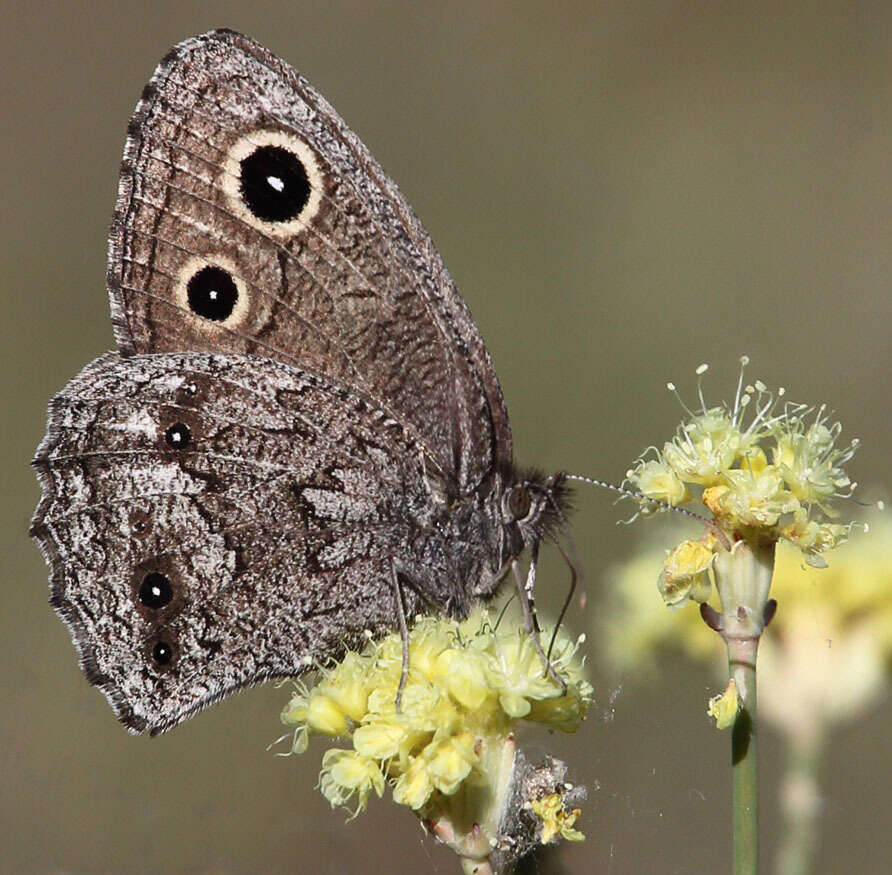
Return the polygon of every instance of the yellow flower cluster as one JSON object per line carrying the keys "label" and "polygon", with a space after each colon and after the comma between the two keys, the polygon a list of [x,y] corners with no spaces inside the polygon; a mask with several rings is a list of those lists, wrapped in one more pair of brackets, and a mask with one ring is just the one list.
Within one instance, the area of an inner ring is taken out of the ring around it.
{"label": "yellow flower cluster", "polygon": [[[779,609],[760,642],[760,712],[764,719],[793,733],[813,731],[824,723],[856,717],[887,686],[892,659],[892,514],[878,511],[868,516],[869,532],[855,535],[836,551],[830,567],[816,569],[804,565],[800,551],[785,543],[779,543],[770,594],[778,600]],[[640,598],[653,584],[654,569],[664,559],[665,551],[655,544],[611,572],[611,598],[603,618],[603,637],[611,663],[625,670],[655,672],[661,647],[680,647],[693,659],[713,662],[720,671],[725,665],[722,643],[702,621],[698,610],[690,605],[671,613],[658,600]],[[736,710],[730,698],[721,701],[721,706]]]}
{"label": "yellow flower cluster", "polygon": [[513,627],[504,631],[493,628],[485,610],[463,622],[431,617],[418,618],[409,634],[409,677],[403,691],[400,711],[395,708],[402,663],[402,640],[397,632],[370,643],[363,653],[350,652],[339,664],[322,670],[320,681],[311,689],[300,683],[282,715],[283,723],[294,727],[293,752],[304,752],[310,732],[332,737],[351,736],[352,749],[330,749],[323,757],[319,788],[334,807],[355,797],[357,813],[364,808],[372,791],[381,796],[387,783],[393,787],[393,800],[420,812],[440,794],[451,796],[467,781],[486,782],[483,754],[493,743],[510,737],[521,718],[572,732],[582,723],[593,690],[582,675],[582,661],[576,657],[579,644],[559,635],[551,655],[552,666],[567,685],[566,693],[545,673],[542,661],[526,631]]}
{"label": "yellow flower cluster", "polygon": [[[810,564],[823,565],[820,553],[845,541],[852,527],[827,521],[836,515],[831,503],[835,497],[848,497],[855,487],[843,468],[859,446],[856,439],[844,447],[836,447],[841,430],[840,423],[828,424],[825,407],[817,409],[781,401],[785,392],[770,393],[762,382],[743,386],[743,370],[733,405],[708,407],[700,392],[700,409],[679,426],[675,437],[659,450],[654,448],[655,458],[639,460],[626,474],[631,487],[647,497],[676,507],[698,499],[711,511],[718,526],[727,533],[752,529],[775,540],[784,539],[798,546]],[[708,368],[702,364],[697,373],[703,374]],[[654,510],[645,506],[642,513]]]}

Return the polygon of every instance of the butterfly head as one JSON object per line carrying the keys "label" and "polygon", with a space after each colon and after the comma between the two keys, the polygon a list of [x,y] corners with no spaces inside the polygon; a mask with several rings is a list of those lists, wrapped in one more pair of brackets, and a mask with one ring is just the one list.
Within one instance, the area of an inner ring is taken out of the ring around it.
{"label": "butterfly head", "polygon": [[562,471],[548,476],[536,470],[515,471],[501,497],[501,516],[504,527],[514,532],[523,546],[528,547],[545,539],[551,538],[566,522],[566,513],[569,508],[569,490],[566,485],[566,476]]}

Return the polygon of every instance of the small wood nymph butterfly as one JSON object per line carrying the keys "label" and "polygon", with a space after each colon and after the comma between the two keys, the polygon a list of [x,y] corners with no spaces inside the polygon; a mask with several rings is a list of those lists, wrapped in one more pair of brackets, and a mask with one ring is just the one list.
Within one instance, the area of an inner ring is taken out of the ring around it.
{"label": "small wood nymph butterfly", "polygon": [[461,618],[475,601],[490,598],[526,546],[534,549],[562,518],[564,477],[518,473],[513,464],[511,433],[500,387],[483,341],[438,254],[411,209],[359,139],[301,76],[250,38],[220,29],[182,42],[162,61],[141,97],[129,126],[110,238],[107,283],[118,350],[93,361],[50,402],[48,429],[34,460],[43,493],[31,529],[51,567],[51,603],[69,627],[87,677],[105,693],[119,719],[132,731],[162,732],[234,690],[269,677],[295,675],[358,640],[366,629],[378,633],[428,605]]}

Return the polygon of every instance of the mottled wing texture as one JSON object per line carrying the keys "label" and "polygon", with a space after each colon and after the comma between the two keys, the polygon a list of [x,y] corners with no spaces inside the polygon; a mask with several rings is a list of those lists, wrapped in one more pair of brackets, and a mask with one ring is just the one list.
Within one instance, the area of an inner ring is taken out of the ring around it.
{"label": "mottled wing texture", "polygon": [[452,492],[465,493],[511,458],[511,435],[499,385],[481,337],[431,241],[395,185],[332,108],[297,72],[250,39],[229,31],[215,31],[180,43],[158,67],[131,119],[110,243],[108,283],[118,344],[124,354],[188,350],[249,353],[276,359],[334,379],[375,399],[424,446]]}
{"label": "mottled wing texture", "polygon": [[[103,690],[120,719],[133,731],[161,732],[236,688],[273,676],[294,675],[338,652],[367,629],[378,631],[395,624],[391,562],[410,537],[406,519],[422,519],[429,504],[421,448],[388,413],[330,382],[265,358],[171,353],[141,356],[108,355],[92,363],[52,401],[47,434],[34,460],[44,492],[32,528],[52,568],[52,602],[71,630],[87,677]],[[408,609],[418,608],[417,597],[407,590]]]}

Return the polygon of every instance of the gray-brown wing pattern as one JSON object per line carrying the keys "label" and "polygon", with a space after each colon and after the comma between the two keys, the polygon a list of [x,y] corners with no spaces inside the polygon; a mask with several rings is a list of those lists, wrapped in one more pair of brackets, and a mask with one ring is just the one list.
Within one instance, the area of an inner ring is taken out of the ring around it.
{"label": "gray-brown wing pattern", "polygon": [[432,243],[400,193],[360,141],[304,79],[254,41],[228,31],[217,31],[182,42],[159,66],[131,119],[110,243],[108,283],[118,344],[125,353],[187,350],[250,353],[276,359],[337,380],[372,397],[426,447],[450,490],[466,494],[496,467],[511,463],[511,435],[498,382],[480,335]]}
{"label": "gray-brown wing pattern", "polygon": [[[395,624],[391,563],[410,565],[412,529],[433,512],[420,447],[388,413],[326,380],[256,357],[169,353],[143,356],[106,355],[90,365],[51,402],[48,431],[35,460],[44,493],[32,528],[52,568],[52,602],[70,628],[89,679],[103,690],[120,719],[133,731],[163,731],[236,688],[273,676],[297,674],[354,641],[364,629],[379,631]],[[441,583],[450,576],[427,556],[419,556],[419,565],[432,568]],[[406,589],[409,611],[418,608],[417,595]],[[428,593],[449,602],[448,593]]]}

